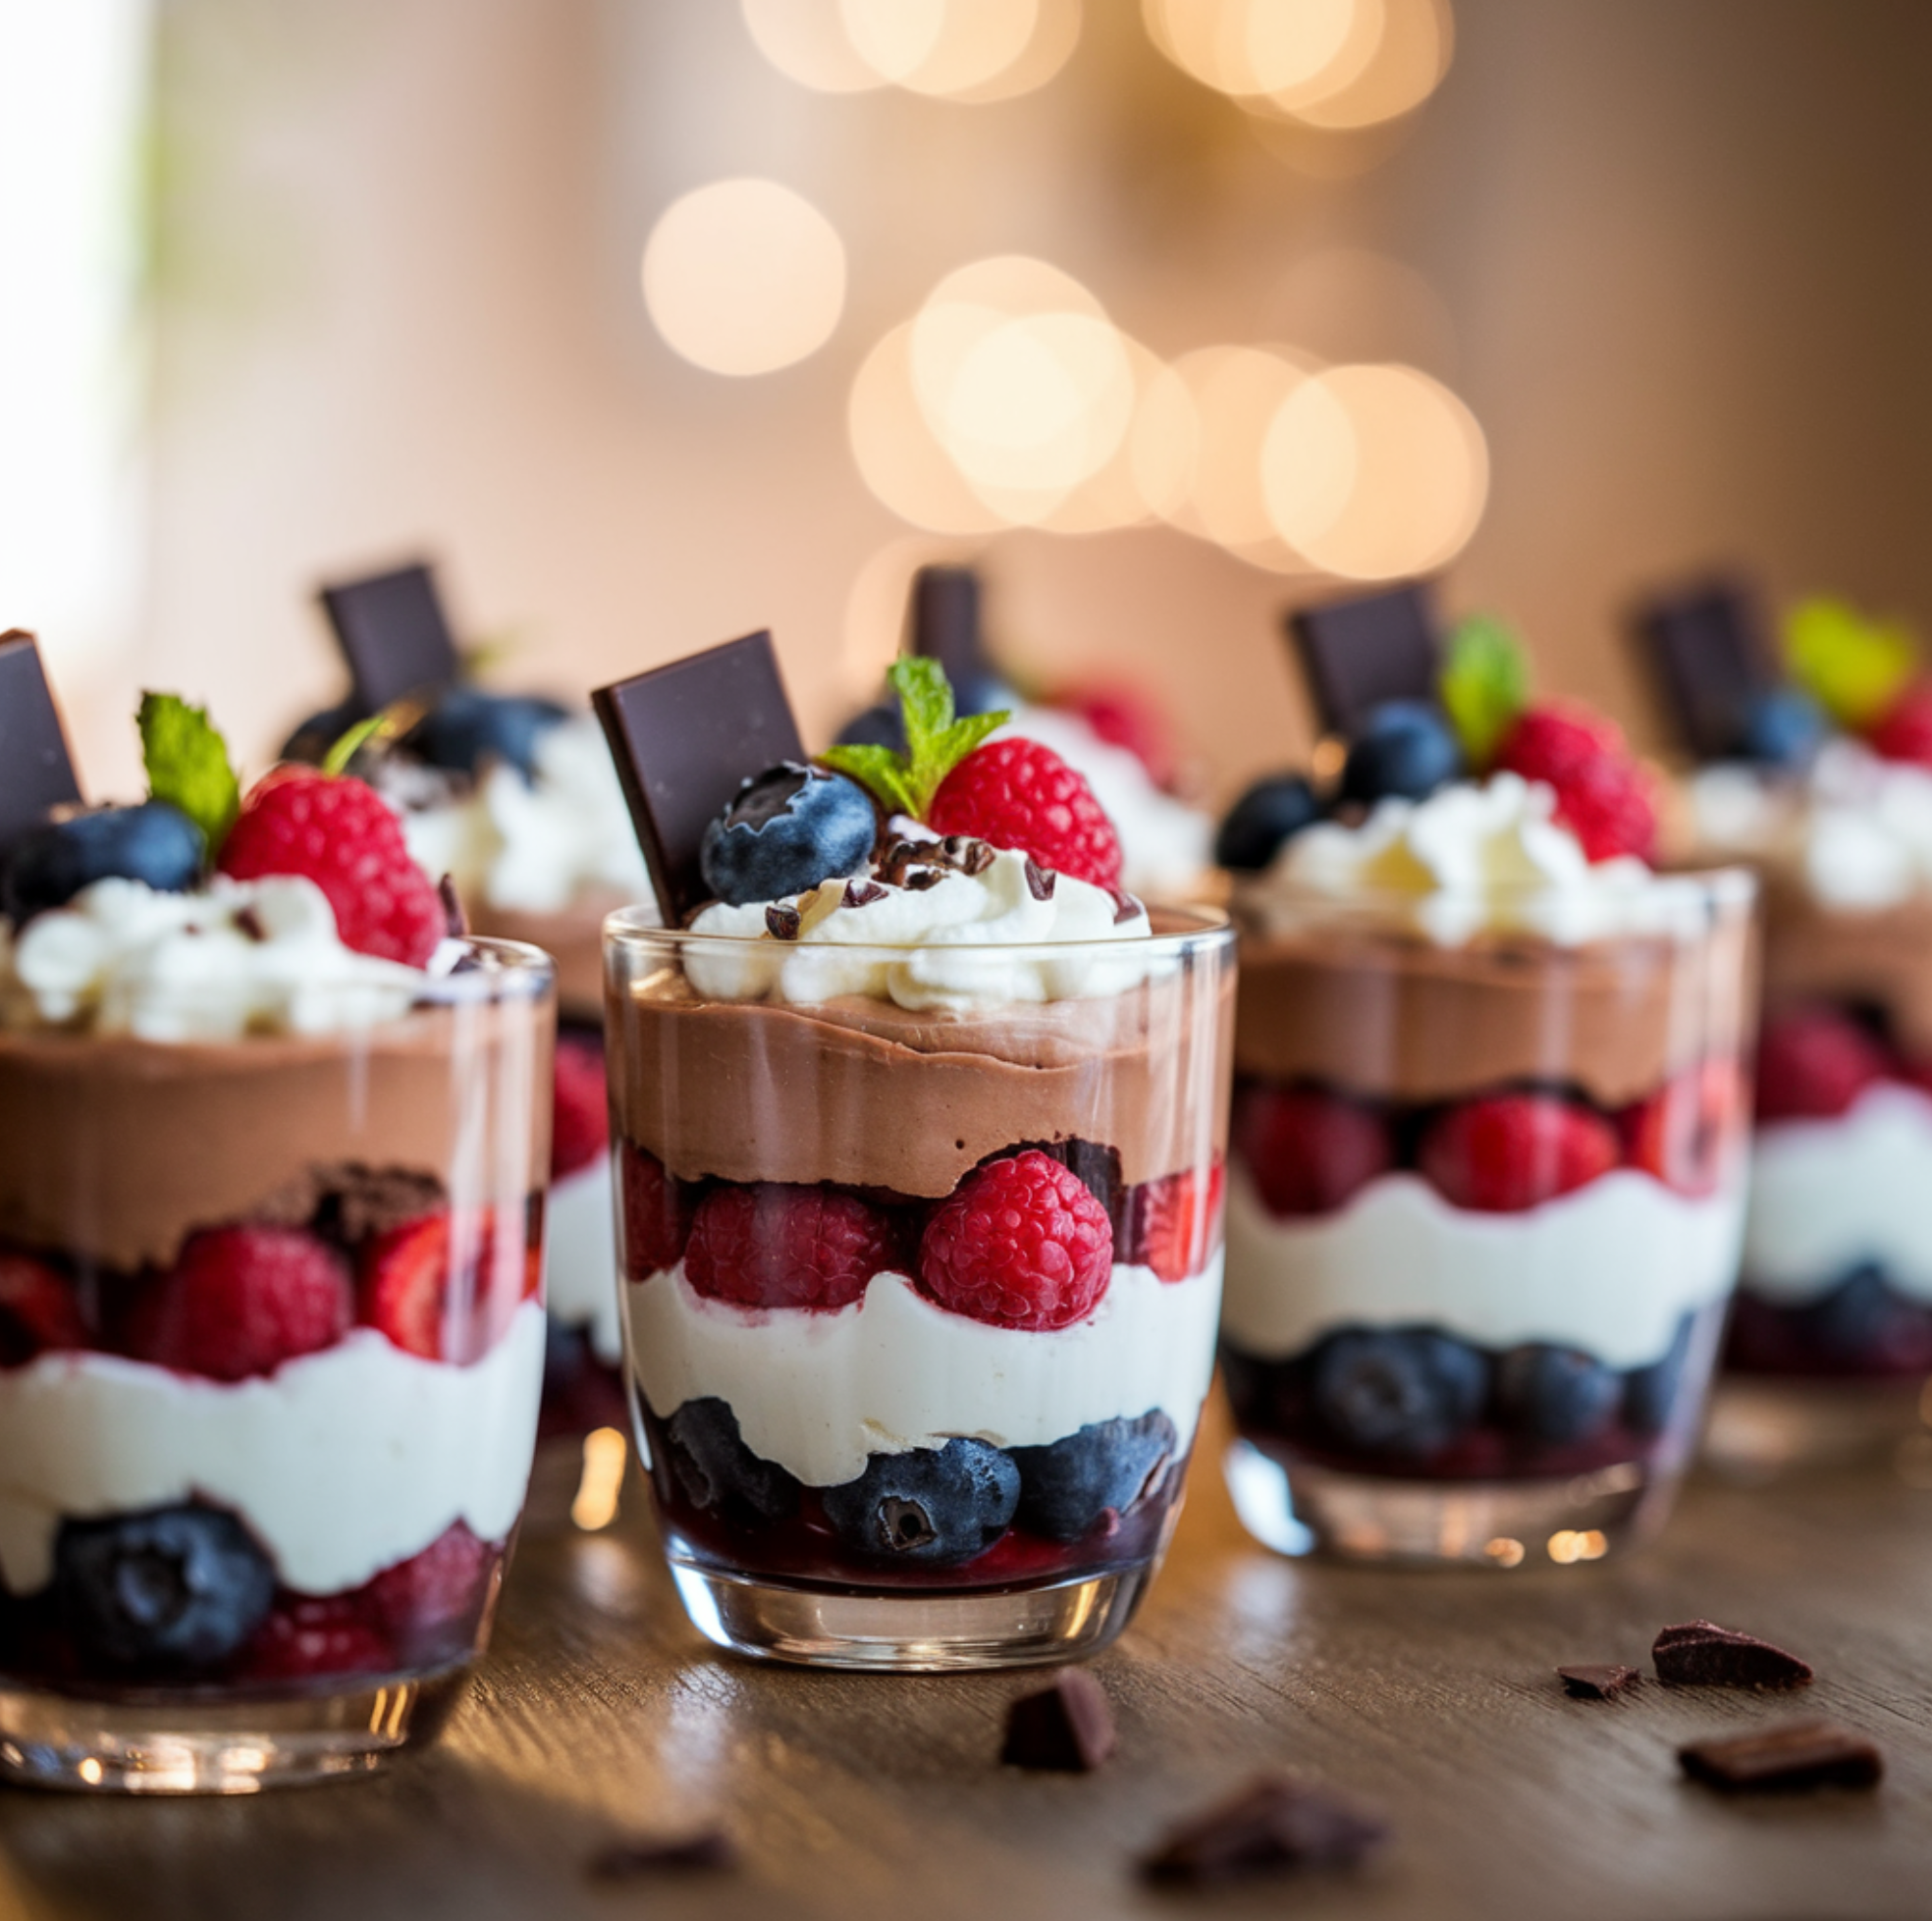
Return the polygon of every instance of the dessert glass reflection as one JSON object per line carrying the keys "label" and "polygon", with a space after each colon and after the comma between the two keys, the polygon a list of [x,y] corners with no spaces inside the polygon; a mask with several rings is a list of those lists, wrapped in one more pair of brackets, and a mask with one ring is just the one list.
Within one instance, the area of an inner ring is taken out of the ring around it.
{"label": "dessert glass reflection", "polygon": [[832,880],[772,907],[708,908],[685,933],[617,914],[605,933],[617,1159],[634,1412],[675,1582],[694,1623],[714,1640],[744,1652],[831,1666],[909,1670],[1046,1662],[1096,1649],[1120,1632],[1170,1536],[1211,1362],[1220,1286],[1220,1198],[1232,1004],[1232,933],[1212,916],[1148,915],[1137,903],[977,842],[925,840],[893,847],[865,879]]}

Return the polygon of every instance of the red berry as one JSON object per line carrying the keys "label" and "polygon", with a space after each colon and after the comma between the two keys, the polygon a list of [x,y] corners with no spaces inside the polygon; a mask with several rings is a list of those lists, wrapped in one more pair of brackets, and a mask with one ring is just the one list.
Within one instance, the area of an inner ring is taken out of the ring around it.
{"label": "red berry", "polygon": [[609,1129],[604,1054],[601,1041],[575,1036],[562,1036],[556,1046],[554,1077],[555,1095],[550,1178],[556,1181],[588,1167],[602,1156],[608,1148]]}
{"label": "red berry", "polygon": [[1575,833],[1591,862],[1629,854],[1647,861],[1654,856],[1657,833],[1656,806],[1649,776],[1630,754],[1618,727],[1605,718],[1572,708],[1552,705],[1530,708],[1513,726],[1496,757],[1495,768],[1552,786],[1557,796],[1555,819]]}
{"label": "red berry", "polygon": [[401,1645],[455,1624],[474,1621],[487,1597],[485,1591],[501,1551],[478,1540],[465,1524],[458,1521],[421,1552],[378,1574],[362,1592],[367,1614]]}
{"label": "red berry", "polygon": [[1391,1169],[1395,1157],[1388,1125],[1379,1113],[1327,1093],[1256,1084],[1238,1091],[1233,1113],[1233,1140],[1266,1210],[1277,1219],[1319,1214],[1339,1209],[1370,1181]]}
{"label": "red berry", "polygon": [[518,1221],[506,1231],[486,1213],[457,1217],[446,1212],[406,1221],[372,1238],[363,1248],[358,1278],[358,1317],[387,1336],[399,1349],[425,1359],[466,1364],[487,1354],[507,1328],[521,1301],[540,1287],[541,1269]]}
{"label": "red berry", "polygon": [[311,880],[329,899],[343,943],[360,952],[417,967],[426,965],[445,930],[445,913],[434,884],[410,860],[398,818],[374,791],[360,780],[300,769],[278,769],[251,789],[221,851],[221,872],[239,880],[296,875]]}
{"label": "red berry", "polygon": [[686,1274],[697,1294],[750,1307],[835,1310],[860,1299],[873,1276],[886,1270],[905,1271],[900,1235],[887,1215],[856,1196],[833,1188],[763,1183],[716,1188],[698,1204],[684,1256]]}
{"label": "red berry", "polygon": [[996,847],[1023,852],[1046,869],[1104,887],[1117,886],[1123,859],[1116,831],[1083,776],[1044,743],[1010,736],[982,745],[958,764],[940,785],[928,812],[928,825],[938,833],[975,836]]}
{"label": "red berry", "polygon": [[144,1290],[131,1311],[126,1347],[135,1359],[218,1380],[233,1381],[271,1373],[286,1361],[334,1346],[352,1323],[352,1291],[348,1265],[332,1248],[301,1230],[277,1226],[242,1225],[205,1230],[188,1237],[172,1268]]}
{"label": "red berry", "polygon": [[1575,1102],[1547,1094],[1516,1094],[1480,1097],[1451,1108],[1429,1126],[1421,1145],[1420,1167],[1425,1178],[1454,1205],[1482,1212],[1522,1211],[1585,1185],[1619,1164],[1619,1146],[1615,1130],[1599,1114]]}
{"label": "red berry", "polygon": [[1713,1193],[1743,1115],[1742,1078],[1735,1061],[1712,1058],[1681,1074],[1651,1097],[1630,1109],[1624,1120],[1629,1161],[1680,1192],[1700,1197]]}
{"label": "red berry", "polygon": [[623,1143],[619,1168],[624,1264],[627,1279],[639,1284],[658,1272],[670,1270],[683,1257],[691,1230],[694,1203],[688,1189],[671,1176],[654,1154],[630,1142]]}
{"label": "red berry", "polygon": [[1088,1316],[1102,1296],[1112,1273],[1113,1236],[1106,1210],[1071,1170],[1036,1148],[993,1162],[970,1173],[928,1221],[919,1253],[919,1284],[925,1293],[948,1309],[991,1324],[1033,1330],[1063,1328]]}
{"label": "red berry", "polygon": [[1150,1267],[1162,1282],[1177,1282],[1202,1272],[1220,1241],[1225,1166],[1217,1159],[1207,1169],[1185,1169],[1138,1188],[1133,1194],[1130,1259]]}
{"label": "red berry", "polygon": [[1168,725],[1158,708],[1134,687],[1099,683],[1075,688],[1059,696],[1054,704],[1079,716],[1098,738],[1136,755],[1156,786],[1171,787],[1176,772],[1176,758]]}
{"label": "red berry", "polygon": [[397,1666],[396,1654],[386,1637],[362,1615],[353,1596],[335,1596],[323,1598],[290,1597],[281,1602],[260,1625],[240,1658],[242,1676],[251,1681],[289,1681],[346,1674],[385,1674]]}
{"label": "red berry", "polygon": [[89,1337],[74,1291],[64,1276],[53,1267],[25,1254],[0,1251],[0,1366],[24,1365],[42,1352],[85,1349]]}
{"label": "red berry", "polygon": [[1932,682],[1921,681],[1906,689],[1899,701],[1869,732],[1868,739],[1874,750],[1887,759],[1932,768]]}
{"label": "red berry", "polygon": [[1797,1007],[1766,1020],[1760,1036],[1757,1060],[1756,1114],[1759,1121],[1842,1116],[1866,1088],[1886,1074],[1888,1060],[1877,1042],[1854,1020],[1828,1007]]}

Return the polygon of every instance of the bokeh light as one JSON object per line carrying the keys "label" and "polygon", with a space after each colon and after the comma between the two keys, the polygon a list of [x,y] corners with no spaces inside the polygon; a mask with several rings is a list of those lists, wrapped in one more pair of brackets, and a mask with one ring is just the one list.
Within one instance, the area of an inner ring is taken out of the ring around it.
{"label": "bokeh light", "polygon": [[790,79],[823,92],[855,92],[891,84],[922,94],[973,102],[1008,97],[1044,84],[1063,65],[1078,38],[1081,22],[1080,0],[739,0],[747,28],[764,57]]}
{"label": "bokeh light", "polygon": [[848,397],[847,425],[851,449],[862,478],[881,502],[907,523],[939,533],[977,534],[993,532],[1006,523],[973,492],[935,437],[923,413],[913,380],[912,347],[913,325],[909,322],[891,330],[872,350],[856,376]]}
{"label": "bokeh light", "polygon": [[829,220],[799,194],[772,181],[740,179],[715,183],[684,195],[665,211],[652,231],[642,260],[642,286],[649,314],[668,344],[686,360],[715,373],[741,377],[767,373],[805,359],[831,337],[842,312],[846,279],[844,247]]}
{"label": "bokeh light", "polygon": [[876,89],[886,84],[885,78],[866,62],[854,48],[841,16],[839,0],[739,0],[743,19],[754,44],[771,65],[787,78],[811,89],[832,93],[850,93]]}

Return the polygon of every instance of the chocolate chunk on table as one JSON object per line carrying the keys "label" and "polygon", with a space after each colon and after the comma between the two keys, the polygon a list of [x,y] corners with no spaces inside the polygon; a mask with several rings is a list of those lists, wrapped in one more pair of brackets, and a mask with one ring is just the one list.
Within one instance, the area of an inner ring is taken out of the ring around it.
{"label": "chocolate chunk on table", "polygon": [[1641,657],[1683,747],[1697,761],[1713,761],[1736,753],[1753,698],[1777,685],[1782,677],[1752,596],[1738,583],[1713,581],[1651,597],[1631,611],[1630,625]]}
{"label": "chocolate chunk on table", "polygon": [[729,1870],[738,1864],[737,1849],[723,1830],[706,1830],[685,1837],[669,1839],[646,1837],[614,1841],[598,1852],[587,1865],[590,1876],[599,1881],[619,1882],[666,1873]]}
{"label": "chocolate chunk on table", "polygon": [[1267,1775],[1257,1778],[1232,1797],[1179,1826],[1141,1866],[1144,1877],[1156,1883],[1206,1885],[1303,1869],[1344,1869],[1359,1866],[1386,1841],[1389,1832],[1382,1819],[1327,1789],[1287,1777]]}
{"label": "chocolate chunk on table", "polygon": [[1699,1620],[1663,1628],[1653,1644],[1652,1658],[1659,1681],[1675,1685],[1705,1685],[1773,1689],[1809,1684],[1814,1671],[1801,1659],[1757,1637]]}
{"label": "chocolate chunk on table", "polygon": [[1607,1700],[1621,1697],[1641,1681],[1640,1670],[1623,1665],[1585,1665],[1559,1667],[1555,1671],[1567,1693],[1575,1699]]}
{"label": "chocolate chunk on table", "polygon": [[1693,1742],[1679,1750],[1680,1765],[1690,1778],[1726,1791],[1790,1791],[1824,1787],[1870,1788],[1883,1779],[1883,1756],[1874,1742],[1856,1732],[1826,1722],[1789,1723],[1734,1736]]}
{"label": "chocolate chunk on table", "polygon": [[1369,713],[1377,706],[1396,699],[1436,704],[1440,650],[1436,626],[1422,583],[1410,583],[1384,591],[1291,612],[1286,622],[1324,731],[1350,737],[1360,733]]}
{"label": "chocolate chunk on table", "polygon": [[60,718],[32,635],[18,629],[0,635],[0,857],[25,832],[43,822],[53,808],[80,803],[81,796]]}
{"label": "chocolate chunk on table", "polygon": [[1107,1695],[1093,1675],[1076,1668],[1061,1669],[1047,1688],[1019,1697],[1010,1704],[1001,1758],[1004,1763],[1032,1769],[1086,1772],[1100,1768],[1115,1745],[1116,1732]]}
{"label": "chocolate chunk on table", "polygon": [[349,670],[356,703],[370,716],[402,699],[436,692],[455,684],[461,674],[461,661],[428,564],[414,563],[381,574],[321,587],[318,595]]}

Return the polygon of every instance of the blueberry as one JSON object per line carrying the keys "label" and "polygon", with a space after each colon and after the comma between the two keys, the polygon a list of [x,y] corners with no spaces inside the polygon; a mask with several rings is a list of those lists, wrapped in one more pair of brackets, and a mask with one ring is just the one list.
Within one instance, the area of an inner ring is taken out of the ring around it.
{"label": "blueberry", "polygon": [[358,700],[349,698],[305,718],[282,746],[278,759],[305,765],[320,765],[338,740],[367,717],[367,711]]}
{"label": "blueberry", "polygon": [[1877,1263],[1866,1261],[1849,1270],[1828,1293],[1801,1308],[1806,1345],[1838,1361],[1857,1361],[1881,1353],[1891,1341],[1905,1304]]}
{"label": "blueberry", "polygon": [[1625,1375],[1622,1417],[1630,1430],[1640,1435],[1653,1436],[1664,1432],[1679,1402],[1680,1389],[1690,1349],[1694,1320],[1689,1313],[1681,1319],[1668,1352],[1658,1361]]}
{"label": "blueberry", "polygon": [[836,736],[838,745],[882,745],[901,755],[907,751],[901,712],[897,700],[880,703],[864,710],[847,721]]}
{"label": "blueberry", "polygon": [[1499,1414],[1505,1425],[1519,1436],[1554,1447],[1579,1442],[1600,1430],[1616,1414],[1624,1386],[1618,1374],[1595,1358],[1580,1350],[1533,1343],[1509,1351],[1497,1362],[1496,1387]]}
{"label": "blueberry", "polygon": [[695,1506],[742,1525],[782,1521],[796,1514],[799,1504],[799,1483],[786,1469],[754,1454],[742,1439],[736,1417],[727,1403],[714,1396],[684,1403],[664,1425],[670,1467],[686,1498]]}
{"label": "blueberry", "polygon": [[199,880],[205,847],[201,830],[168,802],[151,801],[138,806],[102,809],[35,827],[15,844],[0,885],[0,909],[17,924],[35,913],[60,906],[91,882],[114,877],[140,880],[160,891],[186,891]]}
{"label": "blueberry", "polygon": [[988,1443],[962,1437],[950,1440],[941,1448],[873,1456],[858,1479],[823,1491],[823,1510],[843,1543],[863,1560],[939,1568],[956,1566],[980,1555],[1012,1521],[1020,1496],[1021,1474],[1011,1456]]}
{"label": "blueberry", "polygon": [[56,1546],[55,1610],[83,1652],[121,1666],[205,1667],[223,1660],[244,1643],[270,1610],[276,1583],[273,1568],[246,1528],[229,1513],[191,1504],[63,1524]]}
{"label": "blueberry", "polygon": [[1178,1437],[1172,1420],[1157,1409],[1135,1419],[1119,1417],[1088,1425],[1048,1445],[1016,1448],[1011,1452],[1022,1481],[1016,1520],[1023,1526],[1053,1541],[1070,1542],[1086,1535],[1105,1510],[1123,1511],[1156,1490],[1175,1455]]}
{"label": "blueberry", "polygon": [[1340,798],[1368,804],[1391,796],[1421,801],[1456,777],[1462,770],[1462,756],[1456,738],[1439,713],[1422,702],[1390,701],[1370,710],[1363,733],[1351,744],[1342,774]]}
{"label": "blueberry", "polygon": [[1416,1458],[1433,1453],[1456,1441],[1479,1414],[1487,1392],[1487,1363],[1481,1352],[1429,1327],[1346,1331],[1329,1338],[1317,1352],[1313,1372],[1313,1398],[1318,1418],[1336,1444],[1370,1454]]}
{"label": "blueberry", "polygon": [[1776,768],[1800,769],[1808,765],[1823,742],[1828,728],[1824,714],[1810,696],[1796,688],[1772,688],[1751,697],[1739,736],[1738,751],[1743,758]]}
{"label": "blueberry", "polygon": [[1268,867],[1282,843],[1321,818],[1321,807],[1309,780],[1297,775],[1279,775],[1261,779],[1247,789],[1221,823],[1214,845],[1214,861],[1225,870],[1255,872]]}
{"label": "blueberry", "polygon": [[830,878],[857,873],[872,853],[877,827],[874,805],[863,789],[844,776],[787,761],[744,782],[734,800],[706,827],[701,846],[701,867],[706,883],[719,899],[734,906],[769,901],[805,891]]}
{"label": "blueberry", "polygon": [[504,761],[529,777],[534,775],[536,747],[542,734],[568,717],[565,708],[540,697],[498,694],[474,687],[462,686],[449,689],[405,737],[402,745],[434,767],[475,775],[488,758]]}

